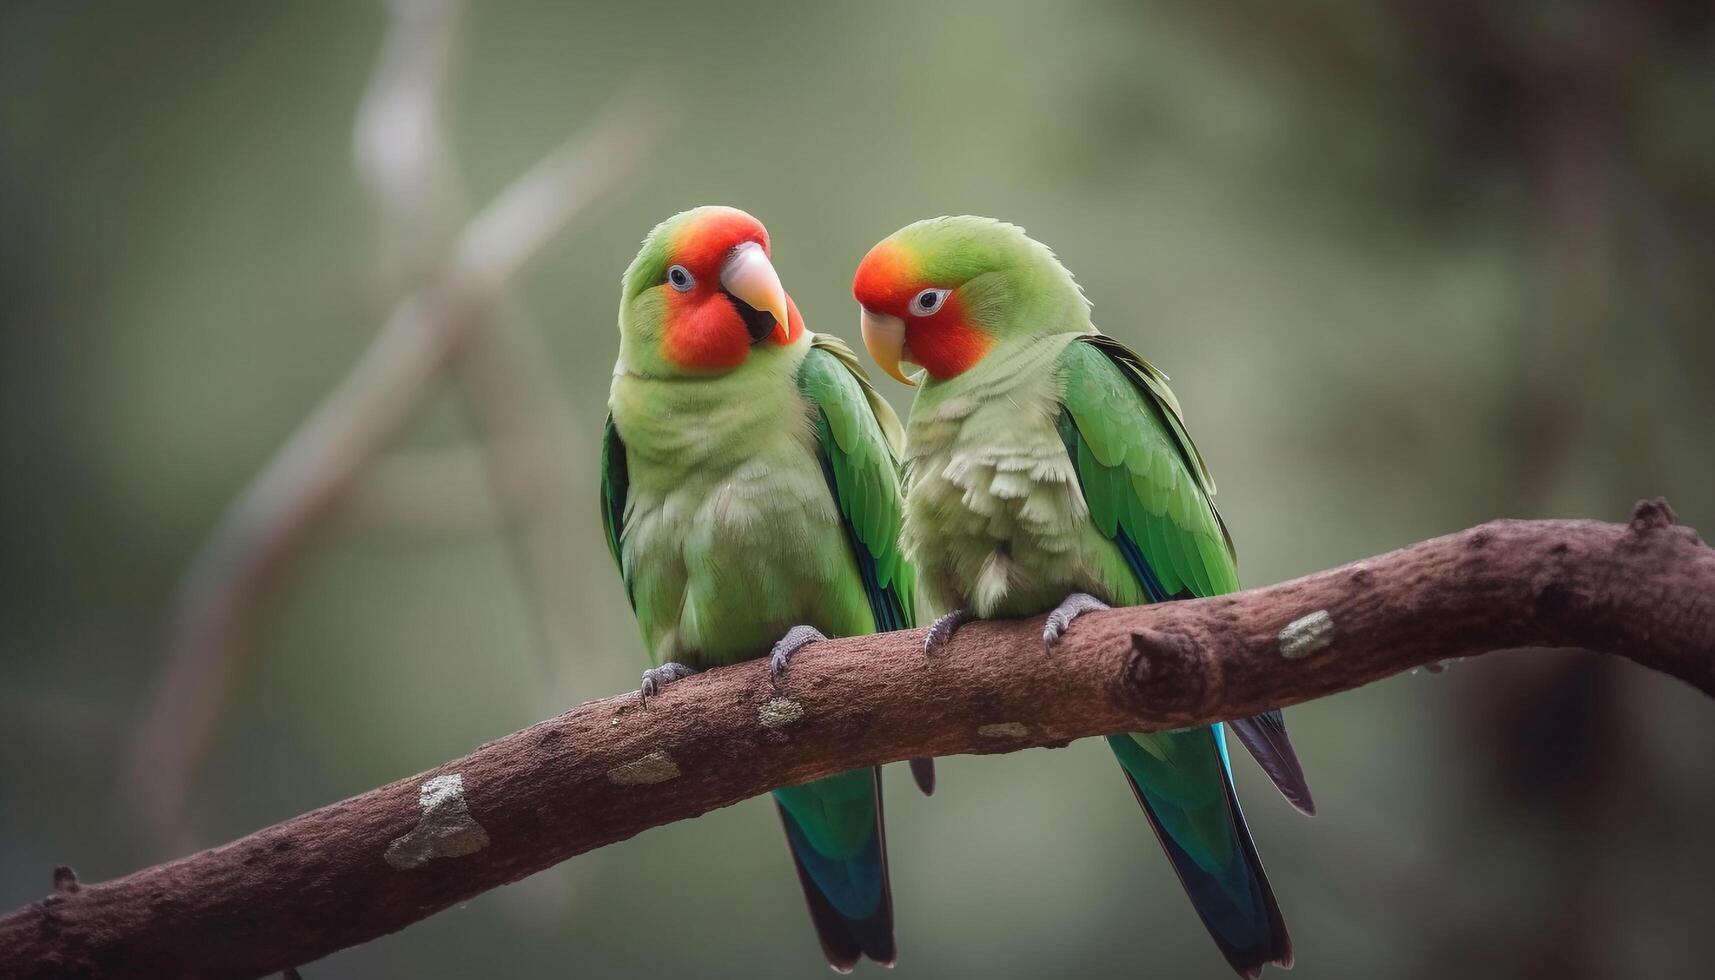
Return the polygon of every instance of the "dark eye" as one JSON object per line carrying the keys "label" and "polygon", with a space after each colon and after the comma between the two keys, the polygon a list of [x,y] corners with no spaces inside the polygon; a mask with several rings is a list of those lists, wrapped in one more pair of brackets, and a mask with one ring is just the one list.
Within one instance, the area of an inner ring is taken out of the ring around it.
{"label": "dark eye", "polygon": [[680,265],[672,265],[668,271],[667,276],[668,281],[677,291],[686,292],[694,286],[695,280],[689,271]]}
{"label": "dark eye", "polygon": [[910,312],[916,316],[925,316],[933,314],[941,308],[951,290],[940,288],[929,288],[921,291],[912,298],[909,305]]}

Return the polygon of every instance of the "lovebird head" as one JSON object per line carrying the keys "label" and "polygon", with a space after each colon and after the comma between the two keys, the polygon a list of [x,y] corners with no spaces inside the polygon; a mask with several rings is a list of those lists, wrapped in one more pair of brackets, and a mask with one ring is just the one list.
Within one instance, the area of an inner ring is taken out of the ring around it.
{"label": "lovebird head", "polygon": [[661,377],[721,375],[742,366],[758,348],[790,345],[803,334],[803,322],[772,265],[769,236],[761,223],[746,212],[730,207],[704,206],[676,214],[654,227],[624,274],[619,319],[622,367],[630,373]]}
{"label": "lovebird head", "polygon": [[947,380],[969,370],[998,346],[1050,333],[1090,332],[1089,305],[1072,277],[1050,250],[1014,225],[976,215],[931,218],[908,225],[876,244],[859,264],[852,291],[862,308],[861,329],[866,348],[882,370],[907,385],[915,383],[901,371],[901,363],[916,364],[935,380]]}

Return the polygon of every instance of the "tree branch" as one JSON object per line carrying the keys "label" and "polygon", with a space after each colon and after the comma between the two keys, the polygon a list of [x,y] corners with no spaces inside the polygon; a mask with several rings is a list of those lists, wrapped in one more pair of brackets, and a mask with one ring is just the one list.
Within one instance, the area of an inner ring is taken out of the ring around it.
{"label": "tree branch", "polygon": [[644,707],[634,694],[590,702],[444,765],[206,851],[110,882],[63,890],[0,919],[0,975],[11,977],[248,977],[271,973],[389,933],[453,904],[586,851],[789,784],[863,766],[929,755],[1006,752],[1112,732],[1160,730],[1241,717],[1358,687],[1420,665],[1522,646],[1581,647],[1606,652],[1673,675],[1715,697],[1715,552],[1675,521],[1665,501],[1645,501],[1627,526],[1583,521],[1500,521],[1290,582],[1222,597],[1092,613],[1079,621],[1051,656],[1041,649],[1040,620],[972,624],[943,653],[924,659],[920,630],[828,641],[794,662],[781,691],[771,688],[765,661],[752,661],[679,682]]}

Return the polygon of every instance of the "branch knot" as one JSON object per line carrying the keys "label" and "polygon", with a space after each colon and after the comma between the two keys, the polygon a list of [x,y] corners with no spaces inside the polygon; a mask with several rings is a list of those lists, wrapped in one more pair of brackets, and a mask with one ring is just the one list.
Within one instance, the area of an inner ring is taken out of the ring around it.
{"label": "branch knot", "polygon": [[1195,641],[1185,634],[1144,628],[1132,632],[1132,650],[1127,660],[1122,683],[1122,699],[1127,703],[1151,713],[1169,716],[1190,716],[1204,705],[1210,689],[1209,666]]}
{"label": "branch knot", "polygon": [[1677,515],[1664,496],[1639,500],[1634,506],[1629,525],[1630,531],[1634,534],[1639,535],[1678,524]]}
{"label": "branch knot", "polygon": [[62,894],[72,894],[80,891],[82,886],[74,869],[69,866],[62,865],[54,867],[53,876],[54,892]]}

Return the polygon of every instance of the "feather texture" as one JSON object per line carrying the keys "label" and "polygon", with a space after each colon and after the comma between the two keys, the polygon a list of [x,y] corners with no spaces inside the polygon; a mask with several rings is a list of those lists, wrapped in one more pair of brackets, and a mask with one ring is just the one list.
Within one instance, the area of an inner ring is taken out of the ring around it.
{"label": "feather texture", "polygon": [[849,971],[863,955],[889,966],[896,960],[892,903],[886,852],[879,769],[852,771],[799,786],[781,788],[773,793],[811,917],[829,965],[842,972]]}
{"label": "feather texture", "polygon": [[[1080,591],[1119,606],[1219,594],[1239,588],[1231,540],[1210,500],[1215,485],[1186,429],[1179,404],[1158,369],[1093,328],[1083,295],[1054,255],[1013,226],[974,215],[914,222],[870,250],[854,279],[854,294],[869,312],[902,318],[905,350],[914,355],[944,327],[984,332],[983,355],[970,364],[926,364],[908,426],[904,543],[930,604],[987,618],[1038,615]],[[1237,971],[1252,977],[1268,962],[1291,963],[1291,944],[1232,791],[1222,726],[1187,731],[1116,736],[1109,741],[1200,917]],[[924,320],[901,305],[926,285],[951,289],[944,311]],[[1266,754],[1278,743],[1260,738],[1254,743]],[[1292,773],[1294,767],[1264,765],[1271,774]],[[964,322],[942,325],[948,309]]]}
{"label": "feather texture", "polygon": [[[1067,378],[1059,430],[1069,456],[1074,459],[1096,526],[1117,544],[1151,602],[1222,594],[1239,589],[1235,556],[1226,527],[1209,497],[1214,485],[1183,424],[1181,411],[1161,373],[1114,339],[1090,334],[1067,348],[1060,365]],[[1304,813],[1314,813],[1314,801],[1279,711],[1234,723],[1234,730],[1285,798]]]}
{"label": "feather texture", "polygon": [[[1091,334],[1068,346],[1058,365],[1064,379],[1062,410],[1057,429],[1075,465],[1094,526],[1117,547],[1131,576],[1152,603],[1237,590],[1236,564],[1222,524],[1208,498],[1213,486],[1179,419],[1179,408],[1158,372],[1113,340]],[[1291,965],[1291,942],[1232,790],[1221,726],[1177,732],[1112,736],[1109,742],[1183,886],[1218,947],[1240,975],[1255,976],[1267,962]]]}
{"label": "feather texture", "polygon": [[903,505],[898,477],[897,451],[902,438],[898,421],[890,406],[876,392],[850,350],[839,339],[816,334],[796,378],[800,389],[814,408],[818,455],[855,557],[878,632],[914,627],[914,576],[898,545]]}
{"label": "feather texture", "polygon": [[[621,372],[614,381],[602,452],[602,515],[605,532],[653,660],[707,667],[759,655],[792,626],[806,623],[833,637],[913,626],[914,575],[897,546],[902,504],[897,472],[898,420],[870,386],[849,350],[835,340],[806,335],[786,348],[757,347],[742,366],[716,377],[671,378]],[[880,791],[875,770],[861,769],[773,793],[812,920],[830,964],[846,971],[863,955],[891,963],[895,954]]]}

